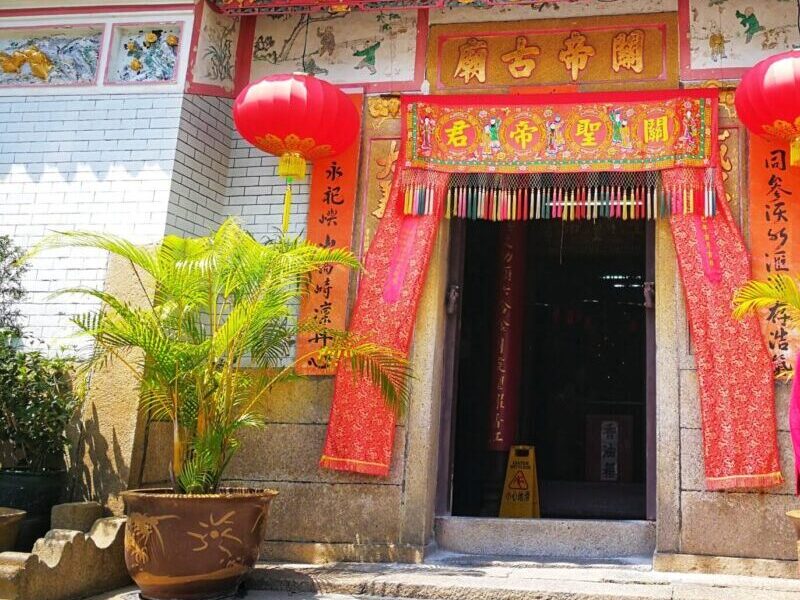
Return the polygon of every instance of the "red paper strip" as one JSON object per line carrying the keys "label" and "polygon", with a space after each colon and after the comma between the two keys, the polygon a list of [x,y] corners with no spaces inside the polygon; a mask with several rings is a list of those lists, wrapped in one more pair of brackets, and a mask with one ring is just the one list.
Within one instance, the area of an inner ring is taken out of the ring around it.
{"label": "red paper strip", "polygon": [[492,359],[491,402],[488,448],[493,451],[508,451],[516,442],[522,369],[522,339],[524,313],[526,233],[525,224],[505,222],[501,226],[501,242],[497,259],[497,268],[500,273],[495,299],[494,346]]}
{"label": "red paper strip", "polygon": [[[349,149],[336,157],[315,161],[312,168],[310,199],[307,229],[307,239],[324,247],[351,248],[353,231],[360,144],[359,136]],[[299,322],[313,321],[327,328],[343,330],[346,324],[349,281],[349,271],[343,267],[329,265],[314,273],[309,284],[309,293],[300,304]],[[297,342],[297,356],[301,357],[326,346],[330,339],[326,334],[299,334]],[[334,372],[328,364],[312,356],[301,362],[296,369],[301,375],[330,375]],[[364,98],[361,94],[349,95],[361,115]]]}
{"label": "red paper strip", "polygon": [[[750,189],[749,214],[752,268],[754,278],[763,280],[772,275],[783,274],[795,276],[800,272],[800,168],[790,167],[788,143],[772,142],[755,135],[750,137],[749,173]],[[790,339],[785,312],[778,310],[770,310],[763,315],[762,326],[776,372],[792,370],[793,360],[792,348],[794,340]]]}

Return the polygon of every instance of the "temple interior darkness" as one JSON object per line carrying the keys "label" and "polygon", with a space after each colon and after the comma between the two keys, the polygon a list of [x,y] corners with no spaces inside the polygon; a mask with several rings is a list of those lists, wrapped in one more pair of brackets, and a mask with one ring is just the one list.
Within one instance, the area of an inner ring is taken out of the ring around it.
{"label": "temple interior darkness", "polygon": [[[535,446],[541,517],[641,519],[645,517],[646,375],[645,313],[643,287],[645,277],[646,221],[602,220],[567,222],[556,220],[523,223],[525,252],[522,343],[518,361],[522,361],[515,443]],[[463,294],[457,364],[455,456],[452,505],[454,516],[498,516],[508,452],[488,450],[489,427],[492,418],[491,377],[495,312],[499,274],[500,224],[482,221],[466,222]]]}

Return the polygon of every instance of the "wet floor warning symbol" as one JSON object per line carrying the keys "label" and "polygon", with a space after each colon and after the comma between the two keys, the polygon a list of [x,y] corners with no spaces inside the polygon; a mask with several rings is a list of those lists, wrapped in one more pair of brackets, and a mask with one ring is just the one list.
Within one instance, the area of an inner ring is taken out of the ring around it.
{"label": "wet floor warning symbol", "polygon": [[538,518],[540,514],[536,469],[535,452],[533,446],[513,446],[510,451],[499,516],[505,518]]}
{"label": "wet floor warning symbol", "polygon": [[528,483],[522,470],[518,470],[514,476],[509,486],[509,490],[528,490]]}

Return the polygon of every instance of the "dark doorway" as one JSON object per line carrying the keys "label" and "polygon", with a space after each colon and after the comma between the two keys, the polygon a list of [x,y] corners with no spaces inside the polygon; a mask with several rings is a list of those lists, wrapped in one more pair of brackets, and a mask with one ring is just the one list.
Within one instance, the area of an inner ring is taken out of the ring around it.
{"label": "dark doorway", "polygon": [[[643,519],[646,515],[648,423],[647,382],[647,321],[644,295],[651,224],[639,220],[599,219],[595,221],[535,221],[526,223],[522,371],[514,443],[535,446],[541,517]],[[454,396],[455,429],[452,445],[452,486],[451,509],[452,515],[498,517],[508,452],[488,450],[495,305],[497,297],[500,224],[471,220],[463,226],[463,277]]]}

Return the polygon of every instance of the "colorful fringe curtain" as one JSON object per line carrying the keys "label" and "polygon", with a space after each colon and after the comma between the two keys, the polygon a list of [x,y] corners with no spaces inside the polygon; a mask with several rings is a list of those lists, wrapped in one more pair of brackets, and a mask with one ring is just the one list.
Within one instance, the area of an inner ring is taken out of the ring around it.
{"label": "colorful fringe curtain", "polygon": [[[517,221],[557,219],[566,221],[614,218],[625,220],[644,219],[649,220],[681,214],[712,216],[716,214],[717,195],[714,186],[707,181],[713,174],[713,169],[708,169],[703,179],[696,186],[682,185],[663,186],[655,173],[592,173],[594,182],[583,184],[574,175],[547,177],[535,175],[514,177],[515,181],[505,181],[508,177],[486,178],[453,176],[447,191],[444,217],[496,221]],[[425,184],[412,181],[403,187],[404,215],[430,215],[430,199],[433,189]]]}
{"label": "colorful fringe curtain", "polygon": [[[755,318],[736,322],[730,316],[732,291],[749,276],[748,255],[722,198],[717,163],[717,97],[714,89],[651,93],[526,96],[404,97],[402,101],[403,137],[389,206],[366,256],[366,273],[361,281],[350,329],[366,338],[408,353],[420,296],[441,216],[502,221],[545,219],[575,220],[600,218],[641,219],[670,218],[680,266],[700,381],[707,482],[709,489],[773,486],[782,481],[778,466],[771,365]],[[376,390],[365,379],[354,380],[347,368],[339,368],[321,467],[381,476],[389,474],[396,421]],[[583,147],[587,140],[601,147]]]}
{"label": "colorful fringe curtain", "polygon": [[[408,352],[413,332],[417,308],[442,213],[443,199],[447,174],[429,173],[426,177],[431,191],[428,199],[431,213],[418,217],[403,216],[402,204],[396,201],[389,204],[364,260],[365,269],[352,315],[349,330],[364,340],[390,346],[404,353]],[[324,449],[320,464],[324,468],[382,476],[389,473],[397,416],[385,406],[379,391],[365,378],[355,379],[347,365],[341,365],[336,376],[333,405]]]}

